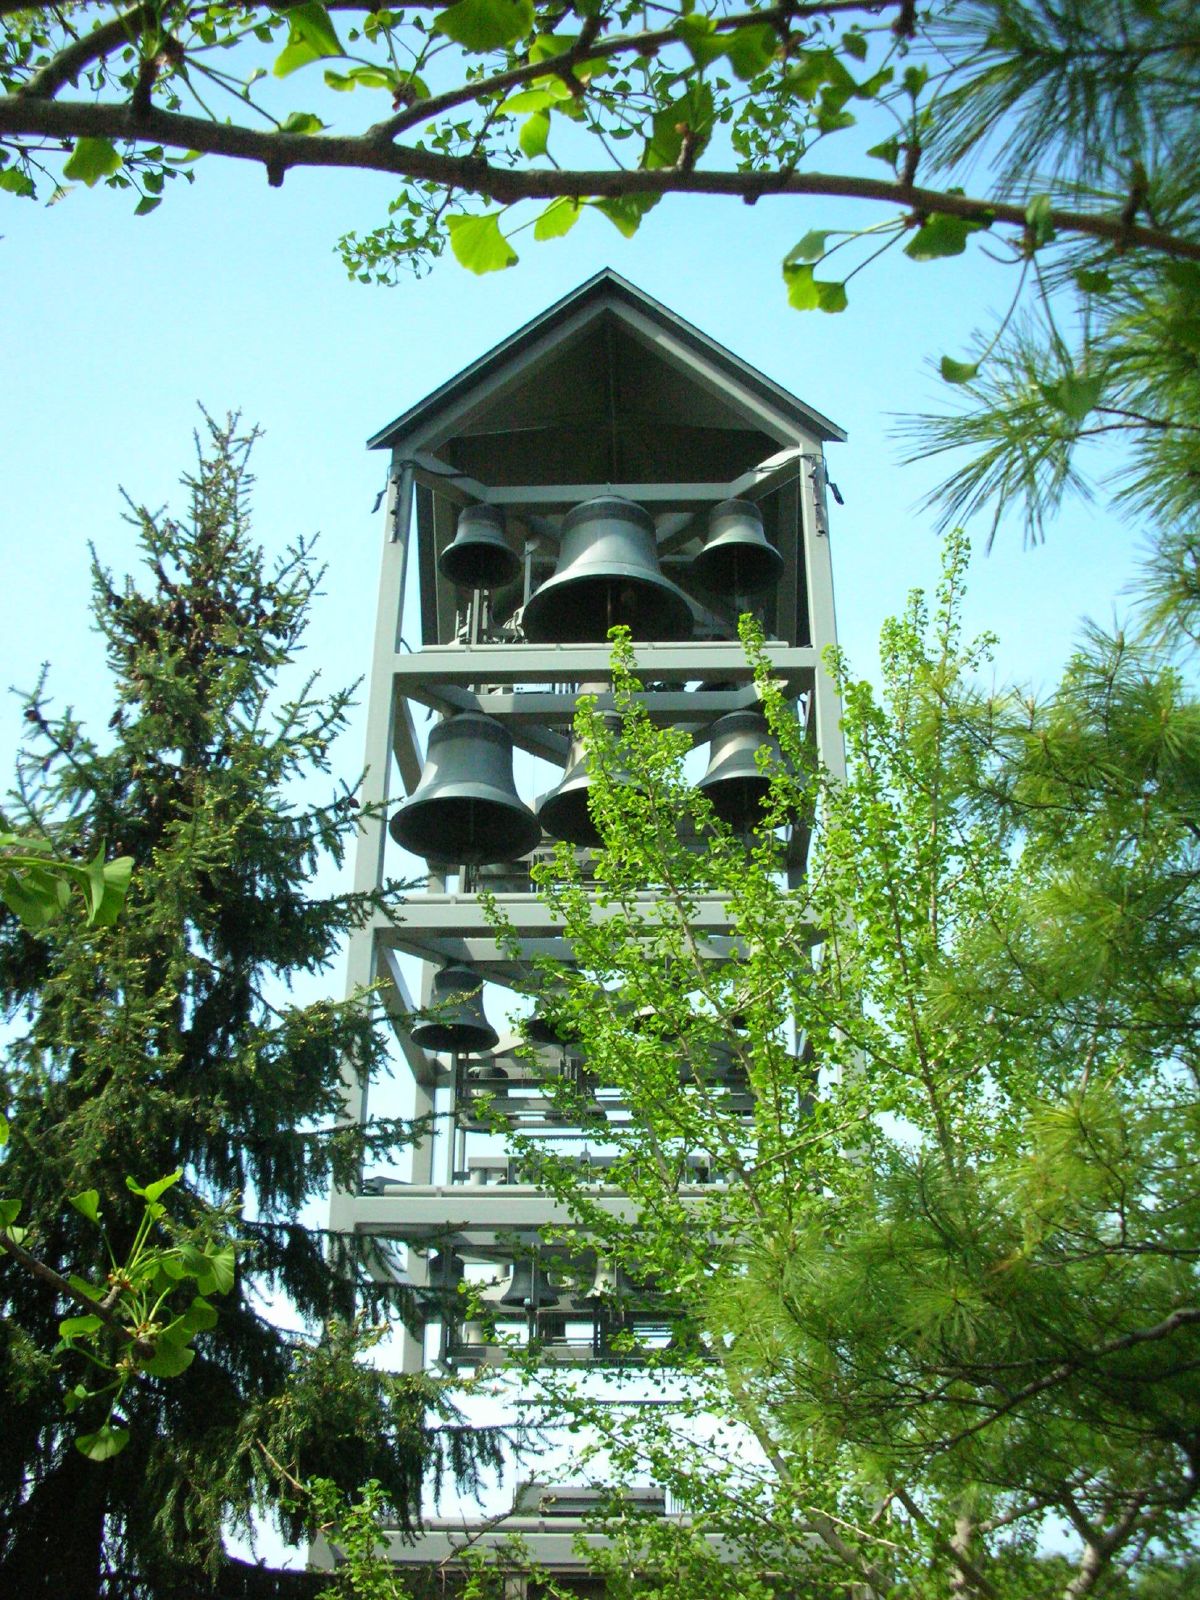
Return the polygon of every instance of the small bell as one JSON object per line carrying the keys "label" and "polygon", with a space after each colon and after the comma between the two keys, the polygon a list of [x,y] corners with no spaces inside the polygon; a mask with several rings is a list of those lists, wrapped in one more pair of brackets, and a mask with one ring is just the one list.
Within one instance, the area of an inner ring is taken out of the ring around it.
{"label": "small bell", "polygon": [[[586,746],[583,741],[576,739],[571,743],[563,778],[558,785],[538,802],[537,815],[543,827],[554,837],[581,848],[599,848],[602,843],[601,835],[591,815],[588,798],[592,780]],[[601,720],[607,732],[619,734],[622,720],[614,712],[601,715]]]}
{"label": "small bell", "polygon": [[478,712],[461,712],[438,723],[430,732],[426,760],[417,788],[392,817],[388,828],[398,845],[425,859],[476,865],[510,861],[529,853],[541,840],[541,828],[532,811],[517,796],[512,772],[513,746],[509,734],[499,722]]}
{"label": "small bell", "polygon": [[706,795],[718,817],[736,831],[745,832],[761,820],[763,803],[769,794],[771,778],[758,766],[757,752],[764,747],[768,749],[774,761],[782,765],[782,753],[764,718],[755,711],[740,711],[727,714],[716,721],[710,731],[710,757],[708,768],[696,787]]}
{"label": "small bell", "polygon": [[459,515],[455,538],[441,553],[438,559],[438,571],[452,583],[461,588],[494,590],[515,580],[521,569],[521,559],[504,538],[504,515],[495,507],[484,503],[466,507]]}
{"label": "small bell", "polygon": [[784,567],[782,554],[766,539],[760,509],[752,502],[734,499],[719,503],[711,512],[707,539],[703,549],[692,561],[690,570],[697,582],[712,593],[735,597],[759,593],[777,585]]}
{"label": "small bell", "polygon": [[435,1052],[475,1053],[495,1048],[499,1036],[487,1021],[482,1004],[482,979],[471,967],[450,963],[434,975],[430,1016],[417,1021],[411,1028],[411,1038],[424,1049]]}

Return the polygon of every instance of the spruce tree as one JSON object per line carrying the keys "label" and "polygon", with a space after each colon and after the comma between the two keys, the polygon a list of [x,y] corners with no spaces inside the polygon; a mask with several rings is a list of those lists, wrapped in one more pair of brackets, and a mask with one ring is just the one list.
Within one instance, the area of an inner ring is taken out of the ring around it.
{"label": "spruce tree", "polygon": [[[354,796],[328,779],[331,744],[346,723],[349,693],[323,694],[311,677],[289,701],[278,685],[296,655],[319,574],[303,544],[271,568],[249,537],[248,464],[254,435],[207,418],[184,521],[130,504],[150,581],[117,583],[94,562],[94,611],[116,687],[110,739],[96,741],[68,712],[53,715],[41,684],[25,705],[28,739],[2,829],[50,840],[60,857],[87,861],[100,849],[134,858],[134,877],[123,916],[109,929],[64,916],[37,937],[0,908],[0,992],[10,1028],[2,1092],[12,1131],[0,1172],[4,1192],[21,1196],[28,1248],[63,1275],[95,1269],[98,1235],[66,1198],[96,1188],[118,1260],[136,1228],[144,1203],[126,1187],[183,1168],[169,1214],[178,1230],[203,1226],[232,1195],[239,1250],[235,1281],[187,1371],[167,1379],[140,1374],[121,1397],[127,1448],[103,1463],[87,1459],[75,1442],[103,1413],[66,1415],[63,1395],[79,1376],[80,1357],[54,1351],[59,1320],[75,1309],[0,1251],[0,1371],[6,1402],[0,1437],[0,1591],[65,1597],[286,1593],[313,1580],[239,1566],[224,1554],[221,1534],[279,1495],[280,1471],[352,1486],[374,1477],[403,1523],[413,1513],[431,1454],[462,1455],[467,1436],[431,1423],[430,1394],[357,1362],[349,1326],[355,1289],[370,1280],[348,1246],[303,1224],[302,1209],[361,1159],[361,1146],[338,1124],[343,1071],[362,1078],[383,1063],[370,997],[343,1003],[294,999],[291,984],[325,972],[346,932],[373,909],[370,897],[313,894],[309,881],[322,860],[338,861],[356,825]],[[283,1294],[321,1337],[297,1339],[273,1324],[268,1294]],[[283,1512],[287,1532],[302,1536],[302,1512]],[[395,1141],[398,1128],[377,1126],[370,1138]]]}

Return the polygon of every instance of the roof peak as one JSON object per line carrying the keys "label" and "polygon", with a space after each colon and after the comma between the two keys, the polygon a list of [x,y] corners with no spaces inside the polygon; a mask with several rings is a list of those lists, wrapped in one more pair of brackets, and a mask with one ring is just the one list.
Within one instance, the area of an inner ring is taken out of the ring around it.
{"label": "roof peak", "polygon": [[729,381],[752,392],[779,413],[824,441],[841,442],[846,438],[844,430],[612,268],[605,266],[513,332],[368,439],[368,448],[382,448],[430,425],[478,386],[510,364],[517,364],[537,342],[553,344],[557,325],[565,336],[591,302],[608,300],[618,315],[625,311],[648,318],[679,347],[721,371]]}

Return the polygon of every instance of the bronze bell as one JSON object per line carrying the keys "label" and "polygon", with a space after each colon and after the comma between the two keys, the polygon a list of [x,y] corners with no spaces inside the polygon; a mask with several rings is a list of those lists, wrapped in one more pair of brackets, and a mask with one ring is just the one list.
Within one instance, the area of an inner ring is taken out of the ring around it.
{"label": "bronze bell", "polygon": [[696,1079],[718,1086],[744,1087],[746,1082],[746,1067],[737,1050],[724,1040],[707,1041],[692,1056],[690,1062],[681,1066],[681,1081],[686,1084],[694,1083]]}
{"label": "bronze bell", "polygon": [[463,712],[441,721],[430,731],[426,760],[417,789],[393,816],[388,827],[396,842],[414,854],[428,859],[477,865],[515,860],[531,851],[541,839],[541,829],[535,815],[517,796],[512,773],[512,740],[502,724],[478,712]]}
{"label": "bronze bell", "polygon": [[525,1038],[532,1044],[556,1047],[564,1050],[579,1040],[578,1031],[566,1021],[553,1022],[540,1013],[535,1013],[523,1019],[522,1025]]}
{"label": "bronze bell", "polygon": [[766,538],[760,510],[753,502],[733,499],[719,503],[710,514],[708,535],[703,549],[693,560],[690,569],[696,580],[711,593],[739,596],[759,593],[777,584],[783,571],[783,556]]}
{"label": "bronze bell", "polygon": [[[588,793],[592,782],[585,743],[578,739],[572,739],[563,778],[558,785],[538,802],[537,813],[542,826],[554,837],[579,847],[596,848],[602,844],[601,836],[588,807]],[[622,719],[614,713],[605,713],[600,717],[607,731],[619,733]]]}
{"label": "bronze bell", "polygon": [[452,583],[462,588],[492,590],[514,581],[521,569],[521,559],[504,538],[504,515],[495,507],[484,503],[465,507],[459,516],[454,541],[441,552],[438,561],[438,571]]}
{"label": "bronze bell", "polygon": [[529,1310],[558,1306],[560,1296],[539,1264],[526,1258],[514,1262],[511,1275],[506,1281],[483,1291],[479,1298],[501,1306]]}
{"label": "bronze bell", "polygon": [[473,1053],[493,1049],[498,1043],[498,1035],[487,1021],[482,1004],[482,978],[470,967],[451,962],[434,975],[430,1010],[433,1014],[415,1023],[411,1030],[412,1039],[425,1050]]}
{"label": "bronze bell", "polygon": [[643,508],[618,496],[602,496],[575,506],[562,521],[559,556],[555,574],[536,591],[523,610],[523,630],[530,642],[604,642],[611,627],[625,624],[635,640],[680,640],[691,636],[694,616],[686,594],[660,572],[654,521]]}
{"label": "bronze bell", "polygon": [[709,799],[717,815],[736,831],[744,832],[761,820],[761,808],[770,788],[770,776],[759,769],[755,754],[764,746],[769,750],[774,761],[782,764],[782,753],[764,718],[755,711],[737,711],[717,719],[710,731],[710,758],[708,768],[697,786]]}

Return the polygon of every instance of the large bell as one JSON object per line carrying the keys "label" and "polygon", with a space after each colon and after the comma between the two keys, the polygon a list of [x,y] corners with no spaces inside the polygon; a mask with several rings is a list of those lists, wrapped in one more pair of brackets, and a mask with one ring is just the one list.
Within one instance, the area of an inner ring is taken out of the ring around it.
{"label": "large bell", "polygon": [[516,794],[512,770],[513,747],[510,736],[500,723],[478,712],[462,712],[439,723],[430,732],[426,760],[418,787],[389,821],[390,832],[397,843],[417,856],[441,861],[477,864],[511,861],[530,852],[541,839],[541,828],[535,816]]}
{"label": "large bell", "polygon": [[761,807],[770,790],[770,777],[759,768],[755,755],[765,746],[775,762],[782,764],[782,753],[764,718],[755,711],[737,711],[717,719],[710,730],[710,758],[708,768],[697,786],[709,799],[717,815],[736,831],[744,832],[761,820]]}
{"label": "large bell", "polygon": [[530,642],[604,642],[611,627],[625,624],[635,640],[678,640],[691,636],[693,614],[686,594],[660,572],[653,518],[641,507],[616,495],[595,498],[571,509],[561,524],[559,557],[555,574],[536,591],[523,610],[523,629]]}
{"label": "large bell", "polygon": [[531,1259],[526,1258],[514,1262],[511,1276],[505,1281],[481,1292],[480,1299],[504,1307],[529,1310],[558,1306],[560,1297],[545,1271]]}
{"label": "large bell", "polygon": [[735,499],[719,503],[710,514],[708,535],[703,549],[693,560],[690,570],[698,582],[711,593],[739,596],[759,593],[778,583],[784,564],[782,554],[766,539],[760,509],[752,502]]}
{"label": "large bell", "polygon": [[458,519],[455,540],[440,553],[437,569],[452,583],[463,588],[492,590],[515,580],[521,569],[521,559],[504,538],[504,515],[495,507],[485,504],[476,504],[463,509]]}
{"label": "large bell", "polygon": [[[588,795],[592,782],[586,747],[582,740],[574,739],[571,744],[563,777],[558,786],[538,802],[537,813],[542,826],[554,837],[579,847],[598,848],[603,841],[589,809]],[[611,733],[620,733],[621,719],[614,712],[601,715],[603,726]]]}
{"label": "large bell", "polygon": [[425,1050],[473,1053],[494,1049],[498,1042],[498,1035],[487,1021],[482,1004],[482,979],[471,967],[451,963],[434,974],[432,995],[429,1009],[432,1014],[414,1024],[411,1030],[412,1039]]}

